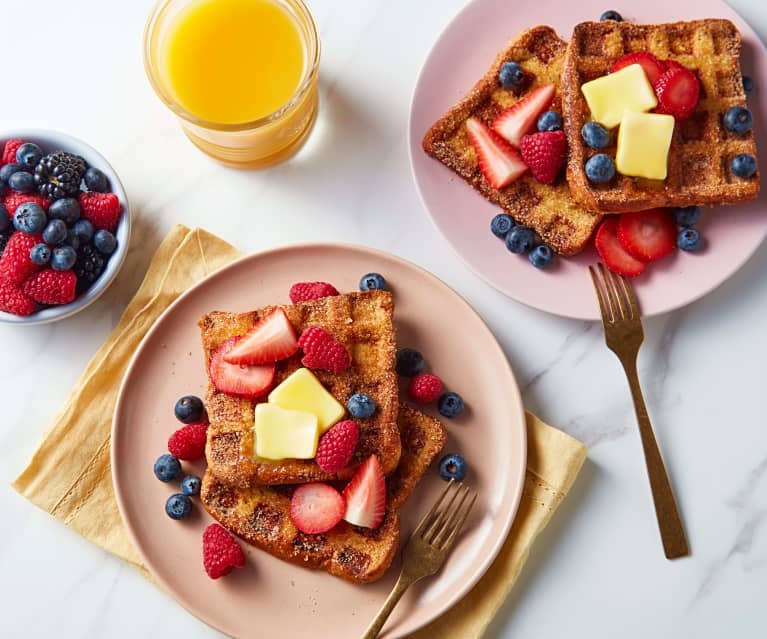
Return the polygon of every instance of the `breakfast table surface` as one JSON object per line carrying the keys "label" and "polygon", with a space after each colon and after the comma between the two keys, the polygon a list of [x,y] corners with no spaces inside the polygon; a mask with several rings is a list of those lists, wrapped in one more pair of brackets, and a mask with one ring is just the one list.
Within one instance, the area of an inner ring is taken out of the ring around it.
{"label": "breakfast table surface", "polygon": [[[767,436],[764,415],[767,295],[767,246],[762,246],[740,271],[706,297],[682,309],[645,321],[646,340],[638,362],[647,403],[687,527],[692,556],[672,563],[663,558],[628,387],[617,360],[605,347],[601,324],[553,317],[508,299],[471,273],[437,232],[422,208],[409,168],[407,130],[410,101],[417,74],[430,46],[466,0],[309,1],[322,41],[319,120],[306,146],[289,162],[261,172],[225,169],[195,149],[148,85],[141,62],[141,35],[154,0],[4,2],[2,129],[51,128],[85,139],[107,157],[123,180],[133,208],[134,230],[128,257],[116,281],[96,303],[68,320],[41,326],[0,325],[2,405],[0,424],[0,592],[2,637],[220,637],[136,572],[26,501],[10,487],[95,351],[110,333],[141,280],[155,248],[172,225],[202,226],[248,253],[295,242],[336,241],[369,245],[411,260],[440,277],[465,298],[487,322],[509,358],[528,409],[589,445],[589,456],[572,491],[538,540],[513,592],[488,630],[488,638],[645,637],[762,637],[767,630]],[[731,0],[731,4],[767,42],[767,19],[760,0]]]}

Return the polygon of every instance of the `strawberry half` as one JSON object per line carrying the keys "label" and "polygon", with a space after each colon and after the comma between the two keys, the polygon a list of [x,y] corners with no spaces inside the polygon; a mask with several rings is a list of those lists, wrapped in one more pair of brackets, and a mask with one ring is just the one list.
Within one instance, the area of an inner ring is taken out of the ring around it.
{"label": "strawberry half", "polygon": [[300,485],[292,494],[290,508],[290,517],[295,526],[301,531],[308,534],[324,533],[330,530],[342,520],[345,509],[345,501],[343,496],[334,488],[327,484],[319,482],[314,482]]}
{"label": "strawberry half", "polygon": [[258,321],[250,330],[241,337],[234,346],[224,357],[225,362],[232,364],[239,364],[254,365],[270,363],[285,359],[298,351],[298,340],[293,326],[282,308],[276,308]]}
{"label": "strawberry half", "polygon": [[241,397],[252,398],[259,397],[269,390],[273,382],[275,370],[274,363],[257,365],[232,364],[225,361],[225,357],[241,338],[233,337],[223,343],[211,358],[209,367],[210,377],[216,389],[220,392]]}
{"label": "strawberry half", "polygon": [[476,118],[472,117],[467,120],[466,124],[468,135],[476,153],[480,170],[487,181],[493,188],[501,189],[517,179],[528,170],[519,153],[497,134]]}
{"label": "strawberry half", "polygon": [[656,260],[672,252],[676,244],[677,229],[668,210],[659,208],[644,211],[627,213],[620,216],[617,228],[617,237],[622,247],[633,257],[644,262]]}
{"label": "strawberry half", "polygon": [[384,475],[377,456],[373,454],[360,466],[342,494],[346,502],[346,508],[343,519],[354,525],[375,529],[381,524],[385,516],[386,504],[386,487]]}
{"label": "strawberry half", "polygon": [[633,277],[642,273],[647,263],[638,260],[631,256],[623,247],[619,241],[617,235],[618,220],[613,215],[603,221],[596,234],[595,243],[598,254],[606,266],[613,272],[629,277]]}
{"label": "strawberry half", "polygon": [[659,104],[655,112],[673,115],[677,121],[685,119],[693,113],[699,101],[700,93],[700,84],[696,75],[691,71],[680,65],[679,67],[673,66],[661,75],[654,87]]}
{"label": "strawberry half", "polygon": [[666,71],[674,68],[685,69],[687,68],[677,61],[670,59],[667,59],[659,61],[664,65]]}
{"label": "strawberry half", "polygon": [[610,71],[615,72],[628,66],[634,64],[639,64],[643,69],[651,85],[654,86],[663,73],[666,71],[666,66],[652,54],[646,51],[637,51],[625,55],[618,59],[612,66]]}
{"label": "strawberry half", "polygon": [[515,147],[519,148],[523,136],[533,130],[541,113],[549,107],[555,95],[555,84],[548,84],[536,89],[514,104],[500,113],[493,122],[492,129],[507,141]]}

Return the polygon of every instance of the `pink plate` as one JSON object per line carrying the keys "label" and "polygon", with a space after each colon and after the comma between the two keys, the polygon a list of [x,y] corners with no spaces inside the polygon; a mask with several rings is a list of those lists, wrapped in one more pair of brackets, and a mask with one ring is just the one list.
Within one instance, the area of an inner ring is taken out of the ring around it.
{"label": "pink plate", "polygon": [[[433,46],[422,68],[412,99],[409,129],[411,166],[424,206],[442,234],[471,269],[509,297],[544,311],[577,319],[599,319],[599,310],[586,266],[599,259],[593,247],[574,258],[559,259],[556,267],[544,272],[535,269],[523,258],[512,254],[488,231],[491,218],[501,210],[487,201],[454,173],[424,153],[420,143],[427,129],[453,104],[461,98],[486,71],[496,54],[512,36],[524,29],[541,24],[551,25],[567,40],[575,23],[598,18],[607,7],[616,9],[629,21],[652,23],[712,17],[729,18],[740,30],[743,37],[742,69],[755,80],[756,89],[748,96],[760,151],[767,149],[767,123],[764,108],[756,108],[762,92],[767,88],[767,56],[759,38],[740,16],[721,0],[699,0],[681,3],[664,0],[633,0],[613,4],[604,0],[511,2],[507,0],[473,0],[455,17]],[[705,210],[699,229],[708,240],[707,249],[698,254],[677,253],[651,266],[635,282],[644,315],[660,314],[688,304],[714,289],[740,268],[759,246],[767,232],[764,189],[759,199],[749,205]]]}
{"label": "pink plate", "polygon": [[[379,583],[361,586],[283,562],[243,543],[248,557],[247,567],[215,582],[204,574],[201,555],[201,532],[212,520],[197,503],[189,521],[175,522],[164,514],[164,502],[179,486],[159,482],[152,473],[153,461],[166,450],[168,436],[179,426],[172,415],[176,398],[189,393],[204,396],[207,384],[197,320],[212,309],[244,311],[272,303],[287,303],[289,286],[297,280],[326,280],[343,290],[356,290],[360,276],[371,271],[383,273],[395,294],[398,343],[422,349],[430,369],[442,377],[447,387],[463,394],[468,408],[458,419],[446,420],[449,434],[445,452],[461,451],[471,468],[466,481],[478,491],[478,500],[464,533],[438,577],[422,581],[409,591],[388,623],[387,638],[402,637],[434,619],[467,592],[486,571],[506,537],[521,496],[526,462],[526,436],[524,411],[515,378],[504,355],[490,331],[468,305],[446,285],[411,263],[367,248],[337,245],[308,245],[280,249],[249,256],[205,279],[170,306],[144,338],[125,376],[115,412],[112,437],[112,473],[120,511],[131,536],[156,580],[196,617],[234,637],[331,637],[338,639],[359,637],[392,587],[398,571],[396,563]],[[403,510],[403,539],[409,534],[444,485],[435,468],[430,469]],[[203,473],[203,463],[184,463],[185,472]]]}

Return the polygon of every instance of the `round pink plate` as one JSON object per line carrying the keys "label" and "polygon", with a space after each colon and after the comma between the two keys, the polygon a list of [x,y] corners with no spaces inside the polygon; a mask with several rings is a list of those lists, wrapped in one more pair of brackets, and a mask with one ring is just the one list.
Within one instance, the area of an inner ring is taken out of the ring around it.
{"label": "round pink plate", "polygon": [[[401,259],[366,248],[340,245],[307,245],[279,249],[249,256],[218,272],[192,288],[167,309],[143,340],[123,380],[114,418],[112,438],[112,472],[119,508],[130,534],[155,579],[189,611],[212,626],[233,637],[324,637],[355,639],[360,636],[391,589],[398,572],[398,560],[379,583],[355,586],[332,576],[283,562],[242,542],[248,566],[214,582],[202,570],[201,533],[212,520],[196,500],[192,518],[179,522],[168,519],[163,508],[168,495],[178,491],[178,484],[163,484],[153,476],[153,461],[167,450],[168,436],[179,426],[172,413],[176,399],[186,394],[205,395],[207,381],[197,321],[204,313],[214,310],[248,311],[266,304],[287,303],[289,286],[296,281],[327,280],[343,291],[357,290],[359,278],[370,270],[383,273],[395,295],[395,317],[398,345],[416,347],[424,353],[430,370],[439,374],[448,388],[462,393],[468,407],[458,419],[445,420],[449,435],[445,452],[461,452],[471,466],[466,481],[478,492],[478,500],[463,533],[441,573],[416,585],[408,592],[389,621],[387,638],[403,637],[438,616],[470,590],[492,562],[507,535],[522,492],[526,460],[526,435],[524,411],[516,381],[502,350],[485,324],[458,295],[430,274]],[[444,485],[435,467],[431,467],[402,511],[402,536],[405,540]],[[204,463],[184,463],[185,472],[203,473]]]}
{"label": "round pink plate", "polygon": [[[679,3],[666,0],[631,0],[612,3],[604,0],[511,2],[507,0],[473,0],[454,18],[433,46],[423,66],[414,91],[409,122],[409,143],[412,171],[425,208],[449,244],[473,271],[509,297],[538,309],[563,316],[580,319],[599,319],[599,310],[586,265],[596,263],[599,257],[591,246],[574,258],[559,259],[557,266],[544,272],[533,268],[525,258],[511,254],[489,231],[490,219],[501,210],[484,199],[452,171],[424,153],[420,143],[427,129],[452,105],[460,99],[485,72],[506,42],[523,29],[542,24],[550,25],[567,41],[575,23],[597,19],[605,9],[617,9],[625,19],[646,24],[703,18],[728,18],[739,28],[743,37],[742,71],[754,79],[756,87],[748,96],[760,151],[767,149],[767,122],[760,102],[767,88],[767,57],[760,39],[739,15],[721,0],[699,0]],[[739,269],[760,245],[767,231],[767,209],[764,194],[748,205],[705,210],[699,227],[707,240],[707,249],[695,255],[680,251],[652,265],[634,281],[644,316],[664,313],[694,301],[714,289]]]}

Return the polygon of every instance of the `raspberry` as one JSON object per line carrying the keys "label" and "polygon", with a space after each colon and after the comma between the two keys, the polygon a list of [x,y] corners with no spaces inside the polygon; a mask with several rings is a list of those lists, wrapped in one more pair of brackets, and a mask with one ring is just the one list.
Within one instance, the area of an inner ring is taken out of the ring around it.
{"label": "raspberry", "polygon": [[325,370],[335,373],[341,372],[349,367],[352,362],[346,347],[325,330],[319,327],[309,327],[302,334],[299,340],[299,345],[305,353],[301,363],[308,368]]}
{"label": "raspberry", "polygon": [[20,139],[9,139],[5,144],[2,156],[2,165],[16,163],[16,153],[19,147],[26,143]]}
{"label": "raspberry", "polygon": [[26,295],[17,284],[11,283],[0,276],[0,310],[16,315],[22,316],[26,316],[30,315],[36,311],[36,303]]}
{"label": "raspberry", "polygon": [[79,200],[82,211],[82,217],[90,221],[96,229],[103,229],[113,232],[115,231],[121,214],[121,205],[117,196],[113,193],[107,193],[89,192],[80,194]]}
{"label": "raspberry", "polygon": [[521,141],[521,153],[524,161],[537,181],[546,184],[552,183],[557,177],[565,161],[567,143],[564,131],[559,130],[548,132],[540,132],[524,136]]}
{"label": "raspberry", "polygon": [[205,452],[206,438],[208,422],[196,422],[184,426],[173,433],[168,441],[168,448],[169,452],[179,459],[186,460],[194,460],[203,456]]}
{"label": "raspberry", "polygon": [[75,300],[75,291],[77,280],[75,273],[71,270],[59,271],[47,268],[34,274],[24,281],[22,285],[23,292],[36,302],[43,304],[67,304]]}
{"label": "raspberry", "polygon": [[0,259],[0,276],[14,283],[18,284],[40,270],[43,266],[33,263],[30,257],[30,251],[37,244],[43,241],[41,235],[31,235],[17,231],[10,238]]}
{"label": "raspberry", "polygon": [[206,572],[211,579],[217,579],[230,573],[233,567],[241,567],[245,565],[245,556],[240,546],[234,539],[221,525],[215,523],[208,525],[203,534],[203,563]]}
{"label": "raspberry", "polygon": [[410,397],[415,401],[421,403],[428,403],[437,399],[440,395],[442,391],[442,381],[435,375],[427,373],[421,373],[412,378],[408,386],[408,392]]}
{"label": "raspberry", "polygon": [[332,285],[327,282],[300,282],[295,284],[291,287],[289,295],[292,303],[296,303],[306,301],[318,299],[326,297],[339,295],[339,291]]}
{"label": "raspberry", "polygon": [[42,196],[34,194],[24,194],[13,191],[9,191],[4,200],[4,203],[9,215],[12,217],[17,207],[22,204],[28,202],[33,202],[39,204],[46,212],[51,204],[51,200]]}
{"label": "raspberry", "polygon": [[336,424],[321,437],[315,457],[316,464],[324,471],[330,473],[338,472],[347,466],[352,457],[359,438],[359,429],[355,422],[346,420]]}

